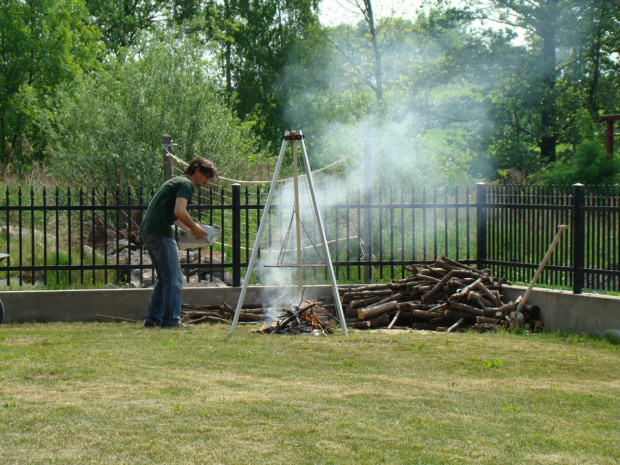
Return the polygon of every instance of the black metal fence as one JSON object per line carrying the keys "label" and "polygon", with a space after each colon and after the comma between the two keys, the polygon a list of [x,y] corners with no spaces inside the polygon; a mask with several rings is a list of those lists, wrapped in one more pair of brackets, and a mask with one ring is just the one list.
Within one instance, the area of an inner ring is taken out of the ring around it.
{"label": "black metal fence", "polygon": [[578,184],[569,187],[517,186],[492,186],[478,185],[478,245],[477,250],[478,266],[491,268],[492,274],[505,276],[510,280],[520,282],[530,282],[560,224],[568,225],[570,229],[558,246],[540,278],[540,283],[555,287],[571,288],[575,294],[585,290],[618,292],[620,288],[620,269],[619,262],[620,240],[620,190],[618,186],[608,187],[588,187]]}
{"label": "black metal fence", "polygon": [[[339,282],[358,283],[372,281],[387,281],[410,274],[412,265],[430,265],[441,254],[480,268],[489,268],[493,276],[504,276],[514,282],[529,283],[561,223],[571,227],[562,238],[539,280],[538,284],[571,289],[577,294],[585,290],[620,292],[620,212],[618,187],[588,187],[496,186],[479,184],[474,187],[467,186],[397,189],[391,187],[376,189],[371,197],[359,191],[348,192],[337,202],[324,197],[320,202],[332,259]],[[98,283],[138,281],[145,284],[145,275],[152,271],[145,251],[139,247],[139,223],[153,192],[142,189],[86,191],[7,188],[0,210],[0,251],[11,254],[0,268],[0,285],[21,286],[25,282],[40,282],[51,288],[88,287]],[[227,278],[230,285],[239,286],[253,246],[266,195],[259,190],[251,191],[234,184],[230,192],[210,190],[200,195],[190,209],[199,222],[222,225],[222,236],[216,246],[195,253],[193,259],[182,264],[187,277],[196,272],[199,279]],[[268,221],[280,224],[285,222],[276,203]],[[328,277],[319,268],[304,271],[320,279]],[[272,235],[276,228],[268,228],[267,244],[277,242]]]}

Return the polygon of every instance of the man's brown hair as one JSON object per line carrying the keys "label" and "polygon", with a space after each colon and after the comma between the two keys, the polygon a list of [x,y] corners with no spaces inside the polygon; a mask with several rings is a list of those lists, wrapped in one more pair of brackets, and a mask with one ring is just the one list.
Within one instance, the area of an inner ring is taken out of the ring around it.
{"label": "man's brown hair", "polygon": [[185,170],[184,174],[190,176],[194,174],[198,170],[206,176],[210,180],[218,177],[218,172],[214,164],[209,160],[203,157],[198,157],[191,162]]}

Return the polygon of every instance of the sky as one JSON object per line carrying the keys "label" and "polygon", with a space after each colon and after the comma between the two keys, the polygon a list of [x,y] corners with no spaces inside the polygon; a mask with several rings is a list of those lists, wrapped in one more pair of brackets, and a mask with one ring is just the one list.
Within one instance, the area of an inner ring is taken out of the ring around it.
{"label": "sky", "polygon": [[[321,0],[320,7],[321,13],[319,17],[322,25],[329,26],[333,26],[342,23],[354,23],[362,18],[359,10],[354,6],[355,0]],[[417,8],[422,2],[422,0],[373,0],[373,9],[376,18],[393,15],[397,17],[404,17],[413,19]],[[363,0],[357,0],[361,3]]]}

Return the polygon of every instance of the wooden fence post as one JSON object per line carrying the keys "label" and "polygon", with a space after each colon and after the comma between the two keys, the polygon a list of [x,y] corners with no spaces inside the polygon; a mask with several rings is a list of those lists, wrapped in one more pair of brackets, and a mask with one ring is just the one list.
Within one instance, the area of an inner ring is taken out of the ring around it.
{"label": "wooden fence post", "polygon": [[162,143],[163,151],[163,157],[164,177],[164,181],[171,179],[172,175],[172,168],[171,159],[169,153],[169,151],[172,145],[172,140],[170,135],[164,133],[163,138],[163,145]]}

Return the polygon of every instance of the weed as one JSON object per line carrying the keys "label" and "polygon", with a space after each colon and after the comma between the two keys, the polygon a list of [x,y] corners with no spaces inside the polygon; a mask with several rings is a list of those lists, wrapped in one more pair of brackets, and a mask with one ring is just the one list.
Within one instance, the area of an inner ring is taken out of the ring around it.
{"label": "weed", "polygon": [[483,366],[487,368],[497,368],[502,367],[503,364],[501,360],[497,359],[493,359],[495,360],[484,360],[483,362]]}

